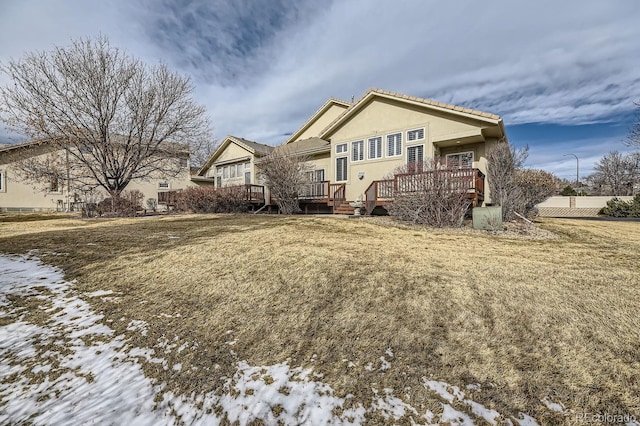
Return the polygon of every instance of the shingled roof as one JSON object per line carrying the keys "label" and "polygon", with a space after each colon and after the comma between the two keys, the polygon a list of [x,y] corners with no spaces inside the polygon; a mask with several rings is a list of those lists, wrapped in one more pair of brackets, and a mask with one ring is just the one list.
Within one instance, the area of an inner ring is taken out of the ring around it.
{"label": "shingled roof", "polygon": [[276,147],[276,150],[284,150],[288,154],[299,154],[297,155],[312,154],[330,151],[330,142],[317,137],[314,137],[306,139],[292,142]]}

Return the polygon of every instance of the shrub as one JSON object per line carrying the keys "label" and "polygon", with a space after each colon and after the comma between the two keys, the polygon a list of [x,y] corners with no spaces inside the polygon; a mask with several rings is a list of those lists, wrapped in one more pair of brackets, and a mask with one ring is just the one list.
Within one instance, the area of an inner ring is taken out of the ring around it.
{"label": "shrub", "polygon": [[636,194],[633,199],[627,202],[616,197],[613,198],[607,202],[606,206],[601,209],[599,213],[611,217],[640,217],[640,194]]}
{"label": "shrub", "polygon": [[537,210],[535,206],[554,194],[557,188],[558,180],[554,175],[543,170],[535,169],[521,169],[516,171],[515,176],[515,182],[521,194],[516,205],[516,210],[525,216],[530,217],[537,215]]}
{"label": "shrub", "polygon": [[217,188],[207,187],[190,187],[178,193],[176,203],[176,211],[200,213],[223,213],[246,212],[249,206],[244,198],[244,192],[242,187]]}
{"label": "shrub", "polygon": [[145,194],[138,190],[132,190],[130,191],[123,191],[120,196],[111,198],[111,197],[106,198],[97,205],[96,210],[99,215],[126,216],[135,216],[137,210],[142,209],[141,204]]}
{"label": "shrub", "polygon": [[440,160],[436,158],[423,164],[425,172],[406,173],[407,169],[395,171],[397,175],[403,175],[402,179],[411,184],[405,187],[412,190],[396,193],[393,200],[386,208],[390,215],[402,221],[436,227],[457,227],[462,225],[465,215],[469,208],[471,202],[466,196],[466,190],[467,186],[461,185],[459,181],[451,177],[451,173],[443,167]]}
{"label": "shrub", "polygon": [[574,196],[578,195],[578,194],[574,188],[570,185],[567,185],[567,186],[563,188],[560,194],[560,195],[565,196]]}

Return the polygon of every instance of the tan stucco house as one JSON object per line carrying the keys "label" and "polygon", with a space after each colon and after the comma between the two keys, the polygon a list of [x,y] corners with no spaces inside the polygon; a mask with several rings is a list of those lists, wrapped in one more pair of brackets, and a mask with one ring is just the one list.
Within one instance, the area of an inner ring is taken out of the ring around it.
{"label": "tan stucco house", "polygon": [[[71,179],[54,179],[44,182],[36,182],[23,179],[17,167],[17,160],[22,161],[32,158],[36,160],[57,155],[64,156],[64,150],[57,151],[41,141],[32,141],[24,143],[4,145],[0,145],[0,212],[44,212],[73,210],[80,203],[86,200],[86,194],[80,194],[76,187]],[[143,204],[149,199],[153,199],[157,201],[161,194],[183,189],[189,186],[196,186],[199,182],[194,182],[190,172],[188,154],[181,158],[181,171],[175,176],[164,176],[160,174],[146,179],[135,179],[128,184],[125,190],[140,190],[144,195]],[[92,200],[97,201],[107,196],[106,191],[99,189],[92,196]],[[160,205],[159,209],[166,209],[166,205]]]}
{"label": "tan stucco house", "polygon": [[[353,211],[349,203],[359,199],[366,200],[368,213],[388,202],[388,190],[392,185],[398,186],[401,176],[394,177],[394,171],[405,165],[419,164],[435,156],[443,158],[455,177],[468,181],[468,192],[475,206],[490,202],[490,195],[485,180],[487,168],[485,153],[490,146],[507,139],[502,119],[497,115],[457,106],[372,88],[355,102],[347,102],[331,98],[283,143],[282,147],[292,155],[303,155],[312,166],[309,189],[300,197],[304,210],[319,211],[322,206],[335,212],[349,213]],[[260,157],[269,153],[272,147],[229,136],[198,173],[202,177],[214,178],[218,187],[241,184],[261,185],[259,174]],[[235,168],[235,175],[225,170]]]}

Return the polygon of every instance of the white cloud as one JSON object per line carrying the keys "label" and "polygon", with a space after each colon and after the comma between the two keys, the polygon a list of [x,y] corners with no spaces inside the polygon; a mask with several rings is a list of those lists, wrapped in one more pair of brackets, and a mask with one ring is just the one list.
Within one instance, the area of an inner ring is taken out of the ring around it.
{"label": "white cloud", "polygon": [[[283,135],[297,129],[328,97],[356,98],[372,86],[476,108],[502,115],[506,124],[539,123],[583,124],[615,120],[633,109],[632,101],[640,98],[640,25],[640,2],[537,1],[449,2],[358,0],[319,3],[311,1],[291,5],[286,2],[199,0],[130,2],[123,0],[96,3],[83,1],[47,2],[29,0],[4,2],[0,20],[0,39],[13,41],[3,44],[0,61],[32,49],[49,49],[53,44],[67,43],[70,38],[106,33],[114,43],[149,62],[166,61],[171,67],[193,76],[197,88],[196,97],[209,108],[219,139],[228,133],[272,144],[286,139]],[[544,146],[555,156],[564,147]],[[594,145],[597,153],[604,154],[602,146]]]}

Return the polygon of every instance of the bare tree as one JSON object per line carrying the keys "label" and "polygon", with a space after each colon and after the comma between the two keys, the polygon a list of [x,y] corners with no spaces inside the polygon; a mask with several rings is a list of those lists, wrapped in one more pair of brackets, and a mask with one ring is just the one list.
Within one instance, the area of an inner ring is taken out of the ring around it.
{"label": "bare tree", "polygon": [[269,188],[272,198],[275,199],[281,213],[286,214],[292,214],[300,211],[299,199],[301,194],[303,194],[309,183],[308,172],[312,169],[305,157],[296,155],[290,152],[285,145],[276,148],[266,156],[261,158],[259,163],[260,173],[264,180],[265,184]]}
{"label": "bare tree", "polygon": [[528,147],[517,149],[504,140],[489,149],[487,153],[487,173],[488,183],[491,193],[491,202],[502,207],[503,220],[510,220],[514,217],[514,213],[519,207],[523,205],[523,192],[519,189],[515,171],[521,169],[528,155]]}
{"label": "bare tree", "polygon": [[520,193],[519,202],[515,207],[517,211],[525,216],[533,216],[537,215],[536,205],[542,202],[551,196],[559,190],[561,184],[561,180],[551,173],[543,170],[535,169],[518,169],[515,174],[515,180]]}
{"label": "bare tree", "polygon": [[219,141],[213,138],[206,140],[199,144],[192,150],[190,159],[191,161],[191,165],[199,167],[203,166],[219,146]]}
{"label": "bare tree", "polygon": [[[89,187],[102,187],[113,197],[117,197],[133,179],[146,179],[154,176],[175,177],[185,169],[189,152],[210,141],[210,124],[204,107],[195,103],[192,98],[193,86],[189,79],[169,71],[165,65],[149,67],[118,49],[111,46],[105,37],[93,40],[85,39],[74,42],[70,47],[58,47],[51,51],[27,53],[21,60],[12,60],[0,67],[13,81],[11,85],[0,88],[0,117],[10,129],[24,134],[55,150],[64,151],[65,174]],[[24,171],[39,170],[33,177],[37,178],[47,166],[47,162],[32,158],[31,166],[40,161],[38,168],[23,167]]]}
{"label": "bare tree", "polygon": [[599,192],[604,194],[620,196],[625,195],[632,195],[634,191],[634,187],[640,183],[640,152],[625,154],[615,151],[611,151],[600,159],[594,166],[595,172],[586,178],[590,184]]}

